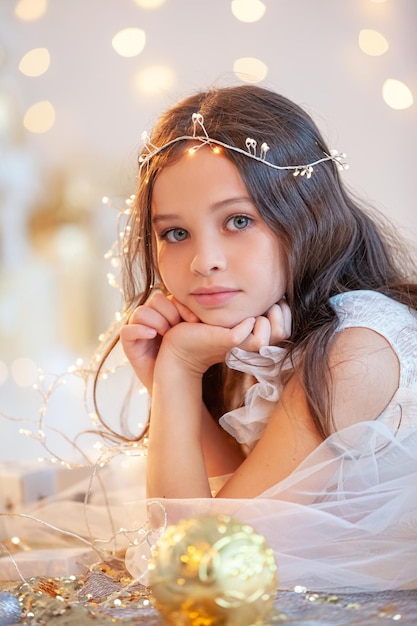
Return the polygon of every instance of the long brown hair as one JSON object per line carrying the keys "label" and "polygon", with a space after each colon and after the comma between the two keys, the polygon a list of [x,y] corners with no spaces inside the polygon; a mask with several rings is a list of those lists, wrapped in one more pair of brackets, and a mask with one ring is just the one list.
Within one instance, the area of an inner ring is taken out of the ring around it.
{"label": "long brown hair", "polygon": [[[365,209],[343,185],[336,165],[331,161],[315,166],[311,178],[293,176],[292,171],[277,171],[231,150],[225,150],[224,154],[236,165],[254,203],[263,219],[280,240],[288,258],[288,290],[286,295],[292,314],[292,334],[285,346],[293,360],[305,390],[310,410],[319,432],[326,437],[331,429],[330,399],[328,388],[328,348],[337,323],[336,315],[329,301],[334,294],[354,290],[376,290],[417,310],[417,290],[415,270],[392,229]],[[181,135],[192,135],[192,113],[202,113],[209,137],[234,146],[245,147],[246,137],[253,137],[260,146],[264,141],[269,145],[268,160],[281,165],[305,164],[319,159],[330,152],[315,123],[304,110],[283,96],[263,88],[247,85],[207,90],[191,96],[178,103],[161,116],[150,138],[153,145],[160,146]],[[154,182],[162,168],[178,159],[185,147],[180,142],[168,147],[153,157],[140,175],[135,205],[131,216],[124,260],[124,291],[127,311],[146,301],[155,285],[160,284],[151,225],[151,201]],[[203,398],[216,419],[230,407],[230,397],[240,375],[227,373],[223,364],[211,367],[203,379]]]}

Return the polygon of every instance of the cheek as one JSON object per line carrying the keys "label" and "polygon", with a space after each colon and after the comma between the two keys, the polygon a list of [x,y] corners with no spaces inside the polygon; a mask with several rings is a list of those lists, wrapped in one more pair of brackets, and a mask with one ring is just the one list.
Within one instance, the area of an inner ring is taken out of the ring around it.
{"label": "cheek", "polygon": [[160,246],[156,246],[155,249],[155,266],[160,279],[162,283],[166,286],[166,280],[167,278],[165,269],[165,265],[163,257],[160,252],[159,247]]}
{"label": "cheek", "polygon": [[274,274],[282,287],[284,284],[286,289],[288,274],[288,261],[283,249],[280,245],[277,249],[276,244],[275,247],[271,252],[273,260],[272,265]]}
{"label": "cheek", "polygon": [[180,280],[181,273],[178,265],[166,259],[164,255],[158,256],[158,272],[162,282],[169,293],[177,297],[181,281]]}
{"label": "cheek", "polygon": [[185,247],[180,244],[163,244],[157,248],[157,262],[159,274],[164,283],[177,286],[183,283],[186,279],[189,266],[189,256]]}

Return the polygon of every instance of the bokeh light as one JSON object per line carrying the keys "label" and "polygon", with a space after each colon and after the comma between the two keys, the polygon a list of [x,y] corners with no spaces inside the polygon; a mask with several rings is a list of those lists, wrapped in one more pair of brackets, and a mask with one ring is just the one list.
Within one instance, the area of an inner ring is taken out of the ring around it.
{"label": "bokeh light", "polygon": [[411,90],[401,81],[394,79],[387,79],[384,83],[382,89],[382,96],[387,105],[394,109],[399,110],[407,109],[413,105],[414,99]]}
{"label": "bokeh light", "polygon": [[6,94],[0,92],[0,136],[7,133],[9,130],[10,122],[9,118],[10,114],[10,110],[9,101]]}
{"label": "bokeh light", "polygon": [[251,83],[258,83],[266,78],[268,71],[267,65],[257,58],[249,57],[241,57],[243,58],[236,59],[233,66],[233,71],[238,78],[244,82]]}
{"label": "bokeh light", "polygon": [[0,361],[0,385],[4,383],[7,379],[8,377],[8,369],[6,365],[3,361]]}
{"label": "bokeh light", "polygon": [[31,106],[27,111],[24,117],[23,123],[25,128],[32,133],[45,133],[51,129],[55,122],[55,109],[49,101],[40,101]]}
{"label": "bokeh light", "polygon": [[158,8],[164,4],[165,4],[166,0],[134,0],[135,3],[142,8],[149,9],[153,9]]}
{"label": "bokeh light", "polygon": [[11,365],[11,375],[15,383],[21,387],[28,387],[32,385],[37,381],[38,377],[38,372],[37,367],[33,360],[29,358],[25,357],[21,357],[14,360]]}
{"label": "bokeh light", "polygon": [[50,55],[47,48],[37,48],[31,50],[23,56],[19,65],[19,69],[25,76],[36,77],[42,75],[48,70],[50,63]]}
{"label": "bokeh light", "polygon": [[76,224],[66,224],[61,226],[56,232],[54,236],[54,250],[57,257],[60,261],[67,262],[82,258],[86,258],[86,254],[88,254],[88,248],[90,243],[88,235],[83,228]]}
{"label": "bokeh light", "polygon": [[38,19],[43,16],[47,9],[47,0],[19,0],[16,5],[15,10],[15,15],[20,19],[26,21],[33,21]]}
{"label": "bokeh light", "polygon": [[259,21],[263,16],[265,14],[266,8],[265,4],[260,0],[232,0],[231,5],[232,12],[235,17],[240,21],[249,23]]}
{"label": "bokeh light", "polygon": [[362,29],[359,34],[358,41],[360,49],[365,53],[371,56],[379,56],[384,54],[389,48],[388,43],[386,39],[382,34],[377,31],[369,29]]}
{"label": "bokeh light", "polygon": [[134,79],[134,87],[136,92],[140,95],[152,95],[159,94],[163,92],[168,92],[173,86],[175,82],[175,76],[173,71],[168,66],[158,65],[154,65],[146,68],[137,73]]}
{"label": "bokeh light", "polygon": [[114,49],[120,56],[127,57],[134,57],[140,54],[145,47],[146,39],[145,33],[142,29],[130,27],[121,30],[112,38],[112,45]]}

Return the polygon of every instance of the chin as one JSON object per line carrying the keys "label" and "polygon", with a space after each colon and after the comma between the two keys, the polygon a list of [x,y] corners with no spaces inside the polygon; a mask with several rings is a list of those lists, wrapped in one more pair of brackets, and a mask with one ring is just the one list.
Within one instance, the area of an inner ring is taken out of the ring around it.
{"label": "chin", "polygon": [[215,313],[207,313],[202,315],[196,314],[199,315],[201,322],[209,325],[218,326],[226,328],[233,328],[241,322],[251,316],[246,314],[245,316],[239,315],[225,315],[223,310]]}

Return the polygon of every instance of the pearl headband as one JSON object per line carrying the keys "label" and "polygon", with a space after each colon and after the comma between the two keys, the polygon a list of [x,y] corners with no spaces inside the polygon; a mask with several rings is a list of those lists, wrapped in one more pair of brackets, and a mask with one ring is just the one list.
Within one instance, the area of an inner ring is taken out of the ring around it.
{"label": "pearl headband", "polygon": [[256,140],[249,137],[246,140],[246,150],[220,141],[209,137],[204,125],[204,117],[199,113],[192,114],[193,128],[193,135],[183,135],[169,141],[163,145],[158,147],[152,144],[149,136],[146,131],[142,134],[142,138],[145,152],[139,156],[140,172],[145,165],[148,170],[150,160],[156,155],[175,143],[182,141],[194,141],[200,144],[190,148],[190,153],[195,152],[205,145],[221,147],[237,152],[264,164],[273,169],[281,171],[288,170],[293,171],[294,176],[304,176],[307,178],[311,178],[314,166],[327,161],[333,161],[340,170],[346,170],[349,166],[345,161],[346,155],[335,150],[331,150],[330,154],[324,153],[324,157],[304,165],[277,165],[265,159],[270,148],[266,142],[261,143],[259,154],[258,153]]}

